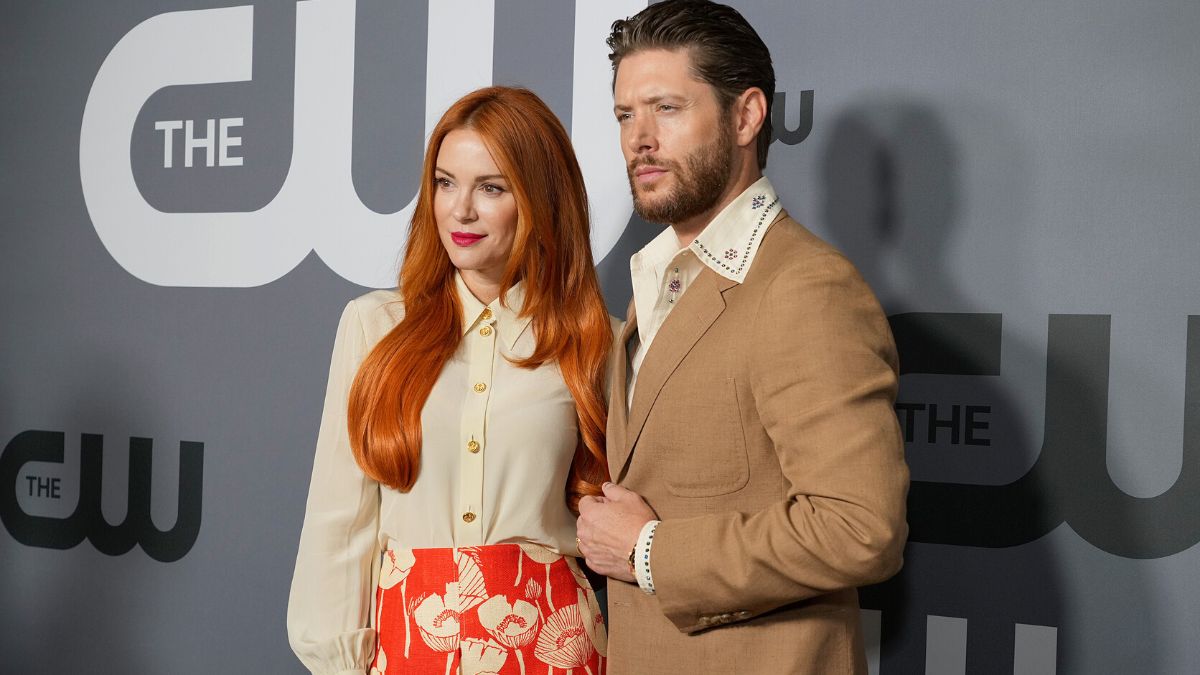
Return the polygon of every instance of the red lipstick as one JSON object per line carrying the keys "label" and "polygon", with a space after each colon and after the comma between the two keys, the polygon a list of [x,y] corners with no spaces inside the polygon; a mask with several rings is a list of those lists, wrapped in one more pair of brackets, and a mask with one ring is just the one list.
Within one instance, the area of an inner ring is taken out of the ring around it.
{"label": "red lipstick", "polygon": [[487,236],[488,235],[463,232],[450,232],[452,240],[457,246],[464,247],[469,247]]}

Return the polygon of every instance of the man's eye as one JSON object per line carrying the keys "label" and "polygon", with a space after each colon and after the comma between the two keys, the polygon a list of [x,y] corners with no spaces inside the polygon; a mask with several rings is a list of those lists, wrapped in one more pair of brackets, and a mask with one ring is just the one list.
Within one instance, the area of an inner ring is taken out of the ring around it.
{"label": "man's eye", "polygon": [[616,117],[618,122],[624,122],[632,119],[632,114],[627,112],[621,112],[623,113],[618,113]]}

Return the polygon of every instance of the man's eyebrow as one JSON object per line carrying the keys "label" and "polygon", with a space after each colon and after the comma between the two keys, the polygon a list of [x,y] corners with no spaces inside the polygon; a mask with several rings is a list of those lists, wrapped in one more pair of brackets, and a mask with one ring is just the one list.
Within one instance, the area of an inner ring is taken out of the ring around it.
{"label": "man's eyebrow", "polygon": [[[655,104],[669,98],[677,98],[677,96],[669,94],[656,94],[639,100],[640,103],[645,104]],[[631,110],[632,106],[625,104],[619,103],[613,106],[614,112],[623,112]]]}

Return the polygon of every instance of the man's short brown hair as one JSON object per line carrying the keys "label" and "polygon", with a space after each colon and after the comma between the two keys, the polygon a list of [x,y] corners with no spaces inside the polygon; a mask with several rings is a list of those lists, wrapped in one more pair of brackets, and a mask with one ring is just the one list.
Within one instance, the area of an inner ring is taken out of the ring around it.
{"label": "man's short brown hair", "polygon": [[666,0],[649,6],[632,17],[614,22],[607,43],[611,50],[609,57],[612,63],[615,83],[616,72],[623,58],[640,51],[655,49],[675,50],[686,49],[689,53],[693,72],[698,78],[712,86],[723,109],[728,112],[735,99],[749,88],[758,87],[766,96],[766,115],[757,139],[757,154],[759,169],[765,168],[772,135],[771,112],[775,90],[775,78],[770,52],[759,36],[739,12],[728,6],[704,0]]}

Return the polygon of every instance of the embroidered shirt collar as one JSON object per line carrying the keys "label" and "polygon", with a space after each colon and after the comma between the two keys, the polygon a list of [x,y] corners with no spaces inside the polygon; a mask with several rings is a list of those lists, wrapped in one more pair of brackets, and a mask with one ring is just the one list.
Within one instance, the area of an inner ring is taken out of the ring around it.
{"label": "embroidered shirt collar", "polygon": [[[769,179],[764,176],[747,188],[714,218],[686,249],[692,251],[701,262],[723,276],[740,283],[744,278],[757,252],[764,231],[781,209],[779,199]],[[668,227],[631,257],[631,271],[636,272],[665,268],[682,250],[672,228]]]}
{"label": "embroidered shirt collar", "polygon": [[702,263],[722,276],[739,283],[743,281],[756,255],[764,233],[781,208],[779,198],[768,178],[764,176],[751,185],[714,217],[689,246]]}
{"label": "embroidered shirt collar", "polygon": [[[456,271],[455,276],[456,285],[463,311],[462,332],[464,336],[471,331],[482,324],[493,325],[509,351],[514,351],[514,345],[531,322],[531,317],[520,317],[519,313],[524,305],[524,281],[519,281],[504,294],[504,305],[498,297],[486,306],[471,293],[460,273]],[[489,310],[489,315],[485,316],[485,310]]]}

